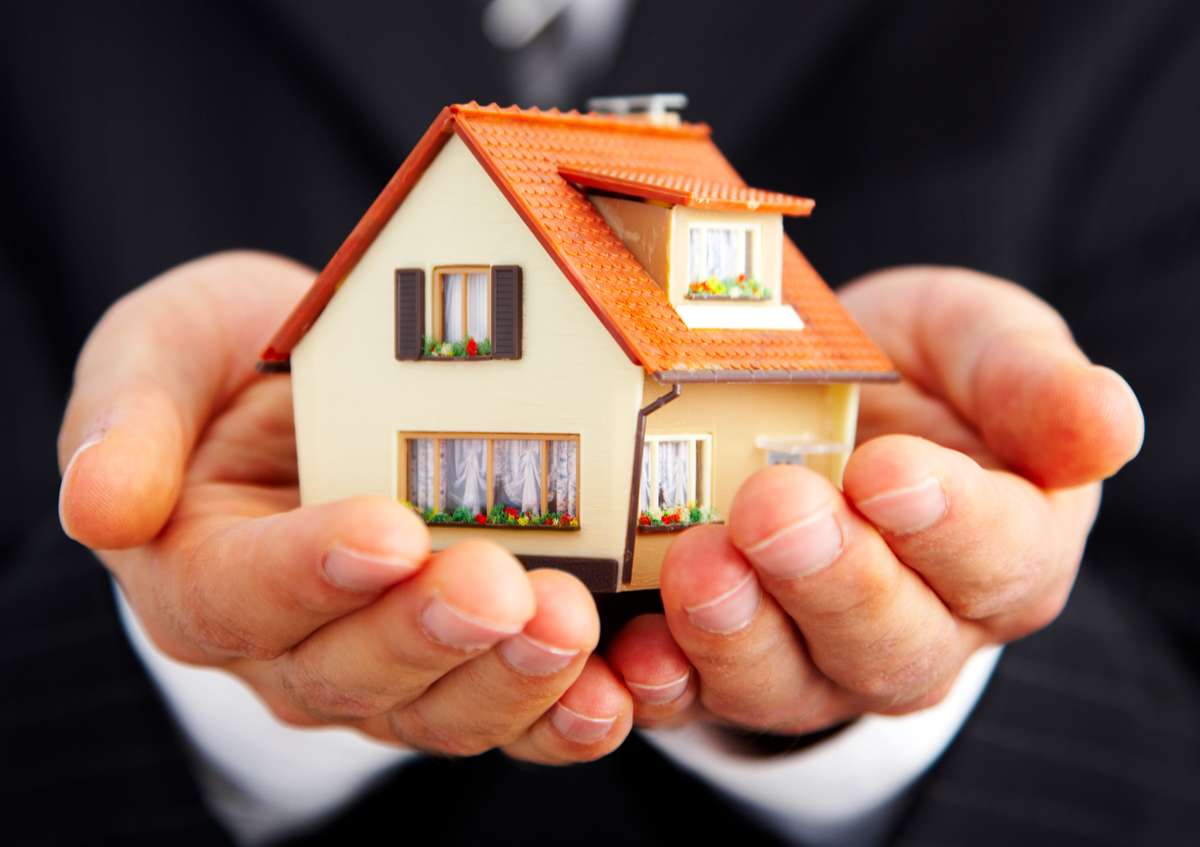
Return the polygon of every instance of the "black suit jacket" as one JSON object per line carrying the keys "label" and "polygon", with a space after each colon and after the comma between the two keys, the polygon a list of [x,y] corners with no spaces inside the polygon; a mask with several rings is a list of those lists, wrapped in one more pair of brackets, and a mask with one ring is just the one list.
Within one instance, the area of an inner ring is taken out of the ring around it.
{"label": "black suit jacket", "polygon": [[[848,1],[796,4],[638,3],[615,64],[580,82],[587,93],[687,90],[691,116],[714,124],[716,140],[750,182],[818,198],[818,214],[789,228],[815,265],[834,283],[877,266],[915,261],[965,264],[1020,281],[1062,310],[1088,353],[1128,375],[1146,407],[1149,434],[1143,455],[1110,484],[1079,583],[1060,622],[1010,648],[964,732],[917,790],[893,837],[898,844],[1173,843],[1195,838],[1200,765],[1197,672],[1200,531],[1192,512],[1200,466],[1192,434],[1200,412],[1200,349],[1192,339],[1200,307],[1200,108],[1200,7],[1186,2],[973,5]],[[163,269],[204,252],[240,245],[280,251],[318,266],[332,253],[442,104],[471,99],[509,101],[511,60],[480,35],[478,3],[313,5],[259,0],[247,3],[18,5],[0,14],[0,145],[7,179],[0,195],[0,356],[8,413],[0,416],[0,506],[0,798],[0,827],[20,843],[219,843],[227,838],[200,801],[185,748],[120,632],[105,575],[90,554],[63,538],[55,522],[54,434],[81,340],[108,302]],[[462,762],[428,760],[404,769],[313,838],[412,834],[417,813],[437,813],[447,843],[566,841],[635,843],[771,835],[635,740],[605,761],[555,772],[489,756]]]}

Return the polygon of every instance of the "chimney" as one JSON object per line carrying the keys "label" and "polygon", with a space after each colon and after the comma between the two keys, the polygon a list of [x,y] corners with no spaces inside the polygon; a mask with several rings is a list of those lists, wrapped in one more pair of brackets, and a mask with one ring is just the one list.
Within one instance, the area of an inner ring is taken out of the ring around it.
{"label": "chimney", "polygon": [[621,116],[632,121],[643,122],[657,126],[679,126],[681,121],[679,110],[687,107],[688,99],[684,93],[653,93],[642,95],[596,97],[588,99],[586,105],[587,110]]}

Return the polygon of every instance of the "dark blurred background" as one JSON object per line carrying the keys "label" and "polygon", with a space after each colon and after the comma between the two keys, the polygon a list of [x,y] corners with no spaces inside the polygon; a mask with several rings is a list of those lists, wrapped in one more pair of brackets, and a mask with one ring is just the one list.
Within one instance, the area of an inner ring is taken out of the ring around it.
{"label": "dark blurred background", "polygon": [[[817,198],[814,217],[789,221],[789,232],[832,285],[875,268],[909,262],[962,264],[1020,282],[1061,309],[1087,354],[1127,376],[1145,406],[1148,436],[1143,454],[1108,485],[1080,591],[1109,598],[1077,643],[1105,657],[1084,663],[1102,685],[1112,661],[1135,669],[1152,661],[1111,635],[1131,627],[1148,634],[1156,655],[1194,680],[1200,636],[1200,456],[1194,434],[1200,415],[1200,292],[1200,4],[1192,2],[791,2],[618,2],[616,25],[557,18],[522,46],[502,46],[483,24],[485,2],[229,2],[9,3],[0,13],[0,358],[8,413],[0,416],[0,592],[12,669],[43,648],[70,606],[32,603],[26,590],[58,565],[54,439],[77,353],[88,330],[115,298],[172,265],[212,251],[241,246],[277,251],[318,267],[330,256],[442,106],[465,100],[581,107],[586,96],[678,90],[691,97],[685,118],[710,122],[717,143],[750,183]],[[1132,713],[1155,708],[1133,676],[1127,681]]]}

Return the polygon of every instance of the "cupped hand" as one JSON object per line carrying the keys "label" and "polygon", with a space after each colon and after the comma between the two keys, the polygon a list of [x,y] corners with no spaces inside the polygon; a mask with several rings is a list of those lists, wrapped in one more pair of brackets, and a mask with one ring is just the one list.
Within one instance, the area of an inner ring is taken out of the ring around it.
{"label": "cupped hand", "polygon": [[260,344],[301,296],[312,279],[312,271],[268,254],[225,253],[182,265],[128,295],[109,310],[82,350],[59,442],[62,524],[68,535],[91,548],[112,572],[153,642],[165,653],[184,662],[223,668],[246,681],[281,720],[296,725],[347,724],[381,740],[445,754],[466,755],[497,747],[520,759],[551,763],[592,759],[618,747],[632,724],[629,695],[602,659],[592,656],[600,629],[594,601],[579,580],[559,571],[526,572],[503,548],[472,540],[431,555],[428,530],[412,511],[388,498],[367,497],[300,507],[288,376],[256,377],[253,367]]}
{"label": "cupped hand", "polygon": [[689,530],[674,543],[663,564],[662,595],[665,614],[638,617],[615,638],[608,658],[634,695],[637,721],[654,726],[701,717],[757,730],[792,734],[813,731],[868,712],[901,714],[933,705],[945,697],[966,659],[982,645],[1009,642],[1049,625],[1066,603],[1099,502],[1101,483],[1139,452],[1144,426],[1140,407],[1128,384],[1111,370],[1091,364],[1076,346],[1065,323],[1048,305],[1011,283],[959,269],[908,268],[874,274],[843,289],[842,301],[892,358],[904,378],[900,386],[866,386],[862,392],[858,447],[847,462],[843,492],[803,467],[775,466],[759,472],[741,487],[725,524]]}

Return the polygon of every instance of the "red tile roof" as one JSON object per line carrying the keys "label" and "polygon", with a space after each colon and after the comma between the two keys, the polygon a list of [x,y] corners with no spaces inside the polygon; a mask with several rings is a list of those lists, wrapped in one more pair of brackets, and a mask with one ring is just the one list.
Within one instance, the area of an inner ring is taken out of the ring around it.
{"label": "red tile roof", "polygon": [[712,142],[709,128],[702,123],[663,127],[610,116],[469,104],[445,108],[261,354],[265,366],[283,363],[449,137],[456,132],[630,359],[664,381],[842,381],[894,379],[891,363],[855,323],[790,239],[784,238],[782,297],[798,311],[806,326],[800,330],[690,330],[668,302],[665,292],[645,271],[584,194],[559,173],[567,165],[577,174],[617,170],[657,177],[665,185],[675,175],[689,175],[692,186],[725,186],[733,196],[751,192]]}
{"label": "red tile roof", "polygon": [[815,202],[808,198],[757,189],[736,183],[701,180],[690,174],[668,173],[660,171],[640,171],[622,167],[588,167],[567,164],[558,166],[558,173],[575,185],[692,208],[727,211],[773,212],[793,216],[809,216]]}

